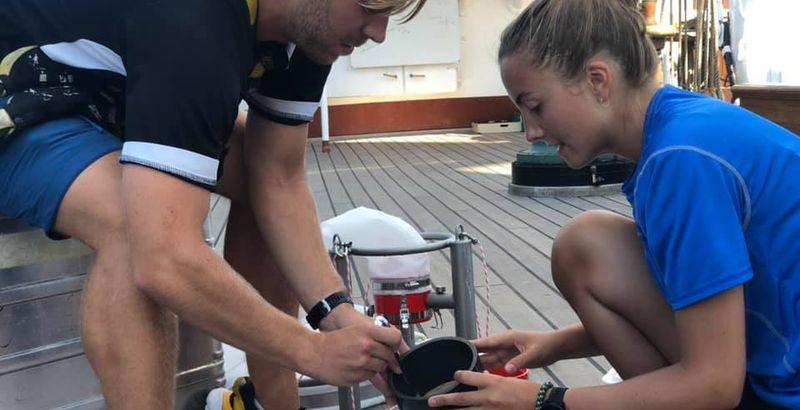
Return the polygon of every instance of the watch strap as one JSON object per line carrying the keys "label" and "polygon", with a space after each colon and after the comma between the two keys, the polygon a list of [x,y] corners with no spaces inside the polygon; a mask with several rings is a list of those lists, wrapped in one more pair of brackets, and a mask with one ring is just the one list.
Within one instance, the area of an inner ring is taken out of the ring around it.
{"label": "watch strap", "polygon": [[564,395],[568,388],[560,387],[554,387],[550,390],[550,394],[544,402],[543,409],[546,410],[566,410],[566,406],[564,403]]}
{"label": "watch strap", "polygon": [[334,309],[341,304],[346,303],[353,305],[353,301],[348,293],[341,291],[332,294],[320,301],[315,306],[311,308],[306,317],[306,320],[313,329],[319,329],[320,322]]}

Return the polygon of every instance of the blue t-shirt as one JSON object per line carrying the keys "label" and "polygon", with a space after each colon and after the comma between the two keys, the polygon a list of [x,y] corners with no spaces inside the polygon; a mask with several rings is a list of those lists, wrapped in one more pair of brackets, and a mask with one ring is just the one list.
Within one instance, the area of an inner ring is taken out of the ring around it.
{"label": "blue t-shirt", "polygon": [[657,91],[646,113],[642,154],[634,172],[622,188],[632,205],[638,233],[643,242],[649,268],[671,307],[676,311],[740,285],[744,285],[748,379],[763,400],[791,408],[800,408],[800,239],[800,138],[780,126],[731,104],[668,86]]}

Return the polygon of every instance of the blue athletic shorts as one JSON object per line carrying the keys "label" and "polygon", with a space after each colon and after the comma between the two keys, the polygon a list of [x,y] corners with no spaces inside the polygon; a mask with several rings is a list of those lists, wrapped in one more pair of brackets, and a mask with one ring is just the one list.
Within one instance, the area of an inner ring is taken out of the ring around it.
{"label": "blue athletic shorts", "polygon": [[[121,150],[122,146],[121,140],[84,117],[70,117],[43,123],[11,134],[0,142],[0,215],[24,220],[29,224],[43,229],[51,239],[66,239],[65,235],[52,231],[62,199],[73,182],[82,171],[99,158],[111,152]],[[5,105],[5,101],[0,98],[0,109]]]}

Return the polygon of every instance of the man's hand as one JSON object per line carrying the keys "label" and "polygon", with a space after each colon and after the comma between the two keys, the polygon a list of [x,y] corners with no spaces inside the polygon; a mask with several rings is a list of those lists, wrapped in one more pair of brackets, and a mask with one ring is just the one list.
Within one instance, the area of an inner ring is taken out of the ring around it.
{"label": "man's hand", "polygon": [[556,346],[555,336],[553,332],[530,332],[511,330],[505,332],[479,339],[473,342],[478,351],[485,354],[481,356],[481,361],[485,369],[493,369],[504,368],[508,373],[513,373],[522,368],[537,368],[547,366],[555,361],[553,353]]}
{"label": "man's hand", "polygon": [[384,370],[389,366],[392,370],[399,369],[399,365],[395,359],[394,352],[398,350],[402,342],[402,336],[397,329],[380,327],[373,324],[369,318],[354,311],[357,315],[367,319],[335,330],[320,332],[315,342],[315,350],[318,354],[318,358],[308,373],[322,381],[339,386],[346,386],[370,379]]}
{"label": "man's hand", "polygon": [[[348,305],[340,305],[341,307],[334,309],[321,323],[322,329],[335,329],[355,325],[370,324],[377,327],[374,323],[374,319],[360,313]],[[388,383],[389,371],[383,371],[374,375],[370,380],[374,387],[383,394],[386,399],[388,405],[396,404],[396,400],[393,393],[390,388]],[[393,337],[399,338],[399,347],[392,349],[392,359],[387,365],[387,370],[399,374],[401,371],[394,352],[404,352],[410,349],[402,339],[402,335],[399,330],[393,327],[379,327],[385,330],[393,332]]]}
{"label": "man's hand", "polygon": [[463,384],[477,387],[478,391],[455,393],[433,396],[427,401],[430,407],[450,406],[463,407],[474,409],[530,410],[534,408],[540,385],[526,380],[498,376],[489,374],[466,371],[458,371],[455,375],[455,380]]}

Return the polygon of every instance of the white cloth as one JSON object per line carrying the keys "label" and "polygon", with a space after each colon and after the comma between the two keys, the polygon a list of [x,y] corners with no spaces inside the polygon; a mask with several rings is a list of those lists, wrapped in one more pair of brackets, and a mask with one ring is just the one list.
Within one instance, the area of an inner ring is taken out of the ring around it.
{"label": "white cloth", "polygon": [[[416,229],[402,219],[377,210],[364,207],[358,207],[321,223],[322,235],[326,245],[332,252],[333,236],[337,233],[343,242],[353,242],[353,247],[366,250],[408,248],[416,247],[427,243]],[[369,276],[374,279],[415,279],[430,275],[430,258],[428,253],[385,257],[367,257]]]}

